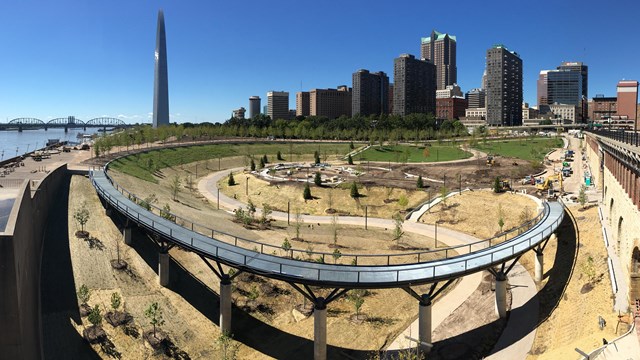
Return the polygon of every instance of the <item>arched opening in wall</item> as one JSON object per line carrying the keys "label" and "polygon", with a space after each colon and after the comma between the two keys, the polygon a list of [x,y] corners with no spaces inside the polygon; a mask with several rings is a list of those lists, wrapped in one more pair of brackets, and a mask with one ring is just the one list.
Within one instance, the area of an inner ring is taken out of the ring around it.
{"label": "arched opening in wall", "polygon": [[609,224],[612,225],[613,211],[614,200],[615,199],[611,198],[610,202],[608,218],[609,218]]}
{"label": "arched opening in wall", "polygon": [[[636,245],[632,252],[631,264],[630,271],[630,292],[629,294],[631,299],[640,299],[640,249]],[[638,239],[635,239],[635,243],[638,244]]]}
{"label": "arched opening in wall", "polygon": [[606,185],[604,188],[604,199],[606,199],[607,191],[608,187]]}
{"label": "arched opening in wall", "polygon": [[623,217],[619,217],[617,229],[617,248],[619,256],[620,254],[620,246],[623,233],[622,230],[623,221]]}

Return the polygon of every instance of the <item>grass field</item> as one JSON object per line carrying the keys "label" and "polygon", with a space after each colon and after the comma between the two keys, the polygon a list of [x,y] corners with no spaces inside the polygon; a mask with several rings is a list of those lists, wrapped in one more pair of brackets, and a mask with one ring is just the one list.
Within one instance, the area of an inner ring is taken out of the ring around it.
{"label": "grass field", "polygon": [[116,170],[153,183],[159,183],[153,175],[155,170],[194,162],[233,156],[240,156],[253,157],[257,163],[260,157],[267,155],[269,162],[275,163],[279,161],[276,157],[277,152],[280,151],[284,161],[299,161],[312,160],[314,151],[318,151],[322,161],[341,158],[350,151],[348,143],[308,143],[248,143],[204,145],[157,150],[130,156],[114,161],[110,167]]}
{"label": "grass field", "polygon": [[374,146],[355,156],[354,160],[368,161],[395,162],[408,162],[412,163],[421,162],[434,162],[456,160],[470,158],[472,154],[461,149],[456,146],[448,145],[441,145],[433,144],[427,147],[423,146],[396,145],[380,146]]}
{"label": "grass field", "polygon": [[480,142],[472,148],[491,154],[494,154],[506,157],[510,157],[525,160],[536,160],[541,161],[548,152],[552,150],[563,146],[563,142],[561,138],[522,138],[514,140],[490,140],[485,143]]}

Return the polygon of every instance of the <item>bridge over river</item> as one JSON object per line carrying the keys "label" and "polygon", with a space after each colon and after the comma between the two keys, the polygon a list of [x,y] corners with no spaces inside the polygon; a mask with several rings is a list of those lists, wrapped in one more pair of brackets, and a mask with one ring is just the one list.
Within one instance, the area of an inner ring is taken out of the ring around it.
{"label": "bridge over river", "polygon": [[0,123],[0,130],[16,130],[20,132],[24,130],[30,130],[56,128],[64,128],[65,132],[69,129],[81,128],[85,130],[88,128],[102,128],[106,130],[108,128],[123,128],[132,126],[117,118],[105,117],[100,117],[85,121],[84,121],[73,116],[63,117],[45,121],[35,118],[30,118],[26,117],[13,119],[7,123]]}

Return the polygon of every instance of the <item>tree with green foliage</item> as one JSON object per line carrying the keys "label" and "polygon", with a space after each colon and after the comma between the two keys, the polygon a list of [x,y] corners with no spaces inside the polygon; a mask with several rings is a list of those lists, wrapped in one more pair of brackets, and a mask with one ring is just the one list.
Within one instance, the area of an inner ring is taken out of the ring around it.
{"label": "tree with green foliage", "polygon": [[251,171],[255,171],[256,170],[256,166],[255,162],[253,158],[251,158],[250,163],[250,169]]}
{"label": "tree with green foliage", "polygon": [[281,160],[280,161],[284,160],[283,158],[280,150],[278,150],[277,153],[277,160]]}
{"label": "tree with green foliage", "polygon": [[350,141],[349,147],[352,151],[355,147],[353,141]]}
{"label": "tree with green foliage", "polygon": [[337,247],[338,235],[338,219],[337,215],[333,214],[331,218],[331,227],[333,238],[333,246],[336,247]]}
{"label": "tree with green foliage", "polygon": [[446,186],[442,186],[440,189],[440,195],[442,207],[444,209],[448,208],[447,207],[447,196],[449,192],[448,188]]}
{"label": "tree with green foliage", "polygon": [[500,231],[502,234],[503,230],[503,226],[505,225],[504,214],[501,204],[499,204],[498,207],[498,224],[500,228]]}
{"label": "tree with green foliage", "polygon": [[237,360],[237,355],[240,345],[234,341],[231,335],[227,333],[222,333],[216,340],[216,345],[218,349],[218,358],[221,360]]}
{"label": "tree with green foliage", "polygon": [[356,182],[353,182],[351,186],[350,192],[350,196],[355,199],[359,198],[360,196],[357,184]]}
{"label": "tree with green foliage", "polygon": [[264,158],[260,158],[259,167],[261,169],[265,167],[265,163]]}
{"label": "tree with green foliage", "polygon": [[502,190],[501,182],[500,177],[497,176],[494,181],[494,184],[493,189],[494,193],[500,193]]}
{"label": "tree with green foliage", "polygon": [[265,164],[269,163],[268,158],[266,154],[264,154],[262,159],[264,164]]}
{"label": "tree with green foliage", "polygon": [[581,184],[578,196],[578,201],[581,206],[582,209],[584,209],[587,201],[586,188],[584,184]]}
{"label": "tree with green foliage", "polygon": [[235,178],[234,180],[233,173],[231,172],[229,173],[228,182],[228,186],[232,186],[236,185]]}
{"label": "tree with green foliage", "polygon": [[173,201],[177,201],[177,196],[180,191],[181,187],[181,180],[180,176],[176,174],[172,179],[170,183],[170,188],[172,195],[172,197]]}
{"label": "tree with green foliage", "polygon": [[173,222],[177,221],[176,220],[176,216],[171,213],[171,209],[169,204],[167,202],[162,209],[160,211],[160,215],[161,217]]}
{"label": "tree with green foliage", "polygon": [[261,215],[260,222],[262,224],[268,224],[270,220],[270,215],[271,215],[273,211],[271,205],[270,205],[267,203],[263,203],[263,207]]}
{"label": "tree with green foliage", "polygon": [[354,165],[353,160],[351,154],[348,154],[348,156],[347,160],[349,165]]}
{"label": "tree with green foliage", "polygon": [[346,298],[353,303],[354,309],[356,313],[356,319],[359,319],[360,313],[361,308],[364,303],[364,297],[366,293],[366,290],[362,289],[354,289],[349,292],[349,294]]}
{"label": "tree with green foliage", "polygon": [[312,200],[313,198],[309,185],[308,181],[305,185],[303,192],[303,199],[306,200]]}
{"label": "tree with green foliage", "polygon": [[342,255],[339,249],[337,248],[335,248],[332,254],[332,256],[334,260],[334,264],[336,264],[338,260]]}
{"label": "tree with green foliage", "polygon": [[320,159],[320,155],[318,151],[316,150],[314,153],[314,160],[316,164],[319,164],[321,162]]}
{"label": "tree with green foliage", "polygon": [[291,257],[290,251],[292,248],[292,246],[287,237],[286,239],[286,236],[281,246],[282,249],[284,250],[287,257]]}
{"label": "tree with green foliage", "polygon": [[408,205],[409,201],[406,195],[407,194],[401,194],[398,199],[398,205],[402,207],[406,207]]}
{"label": "tree with green foliage", "polygon": [[78,290],[77,292],[77,296],[81,303],[82,304],[87,304],[90,298],[91,293],[89,289],[86,285],[82,284]]}
{"label": "tree with green foliage", "polygon": [[302,224],[304,221],[302,214],[299,208],[296,208],[295,214],[294,217],[295,229],[296,235],[295,240],[301,240],[300,236],[300,232]]}
{"label": "tree with green foliage", "polygon": [[93,326],[97,327],[101,326],[103,320],[99,306],[96,304],[89,313],[87,317],[87,319]]}
{"label": "tree with green foliage", "polygon": [[84,227],[85,225],[88,221],[90,217],[90,213],[88,209],[87,210],[87,205],[86,201],[82,203],[82,204],[74,213],[73,217],[80,225],[82,234],[85,234]]}
{"label": "tree with green foliage", "polygon": [[421,189],[425,186],[424,185],[423,179],[421,175],[419,175],[416,183],[416,187],[419,189]]}
{"label": "tree with green foliage", "polygon": [[117,311],[121,305],[122,301],[122,299],[119,293],[117,292],[113,292],[111,298],[111,306],[114,311]]}
{"label": "tree with green foliage", "polygon": [[144,316],[149,319],[149,323],[153,326],[153,336],[156,337],[156,328],[161,326],[164,324],[163,313],[158,302],[152,302],[149,306],[144,312]]}
{"label": "tree with green foliage", "polygon": [[396,213],[393,217],[394,226],[394,230],[393,233],[394,239],[392,240],[397,240],[399,244],[401,238],[404,234],[403,227],[404,220],[403,216],[399,213]]}
{"label": "tree with green foliage", "polygon": [[322,181],[321,174],[320,172],[316,172],[314,178],[314,184],[318,186],[322,186]]}

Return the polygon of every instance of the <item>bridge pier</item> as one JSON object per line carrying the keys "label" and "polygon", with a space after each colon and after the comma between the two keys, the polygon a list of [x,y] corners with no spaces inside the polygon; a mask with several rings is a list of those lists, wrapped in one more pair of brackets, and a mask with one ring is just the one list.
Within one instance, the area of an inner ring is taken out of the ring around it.
{"label": "bridge pier", "polygon": [[496,273],[495,280],[495,304],[496,314],[501,318],[505,318],[507,311],[507,301],[506,297],[507,293],[507,274],[503,271],[501,271]]}
{"label": "bridge pier", "polygon": [[420,350],[420,352],[428,353],[431,349],[431,347],[424,344],[432,344],[432,304],[431,297],[427,294],[423,294],[419,303],[419,312],[418,317],[419,331],[418,338],[419,342],[418,347]]}
{"label": "bridge pier", "polygon": [[109,217],[112,215],[112,211],[111,207],[107,204],[105,206],[105,214],[108,218]]}
{"label": "bridge pier", "polygon": [[220,316],[219,325],[222,333],[227,335],[231,334],[231,316],[232,312],[231,301],[232,285],[230,276],[227,274],[221,274],[220,289],[220,310],[219,308]]}
{"label": "bridge pier", "polygon": [[169,284],[169,251],[168,253],[169,248],[165,246],[161,246],[159,254],[158,270],[159,280],[159,284],[164,287],[167,287]]}
{"label": "bridge pier", "polygon": [[535,260],[535,274],[534,279],[536,282],[540,282],[543,280],[544,268],[544,255],[542,250],[539,246],[538,248],[534,249],[535,255],[536,253]]}
{"label": "bridge pier", "polygon": [[132,229],[131,225],[127,224],[123,229],[123,233],[124,243],[129,246],[132,246],[133,244],[132,233]]}
{"label": "bridge pier", "polygon": [[326,360],[327,356],[327,330],[326,323],[327,311],[325,299],[322,297],[317,297],[314,306],[314,360]]}

